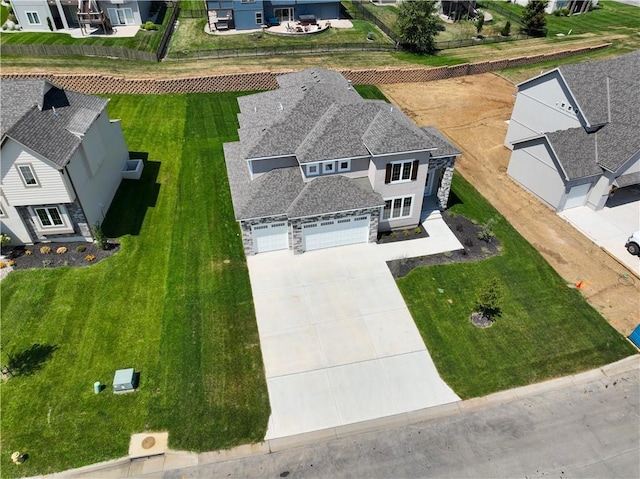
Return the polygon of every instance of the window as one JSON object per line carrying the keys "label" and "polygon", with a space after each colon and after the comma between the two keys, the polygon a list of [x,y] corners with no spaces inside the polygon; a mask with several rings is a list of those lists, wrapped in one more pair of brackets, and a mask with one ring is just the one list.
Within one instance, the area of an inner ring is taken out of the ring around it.
{"label": "window", "polygon": [[260,25],[263,24],[263,13],[261,12],[255,12],[255,23]]}
{"label": "window", "polygon": [[393,219],[406,218],[411,216],[412,210],[413,196],[402,197],[394,198],[385,200],[385,204],[383,208],[382,217],[383,220],[389,220]]}
{"label": "window", "polygon": [[334,162],[325,162],[327,163],[323,163],[323,173],[333,173],[334,171]]}
{"label": "window", "polygon": [[350,160],[340,160],[338,164],[338,171],[341,172],[350,171]]}
{"label": "window", "polygon": [[394,162],[387,164],[385,179],[385,183],[392,183],[416,180],[418,171],[419,164],[419,160],[412,160],[410,161]]}
{"label": "window", "polygon": [[134,19],[133,12],[131,8],[120,8],[116,9],[112,8],[107,9],[110,21],[114,25],[130,25],[134,24]]}
{"label": "window", "polygon": [[27,186],[38,186],[39,184],[31,165],[18,165],[17,167],[20,173],[22,179],[26,187]]}
{"label": "window", "polygon": [[307,168],[307,175],[310,176],[317,175],[319,172],[318,165],[316,164],[312,165],[308,165]]}
{"label": "window", "polygon": [[39,17],[38,12],[34,11],[29,11],[25,12],[27,18],[27,22],[31,25],[41,25],[41,23]]}
{"label": "window", "polygon": [[64,223],[57,207],[48,207],[44,208],[35,208],[36,215],[37,215],[43,228],[50,227],[60,226],[64,225]]}
{"label": "window", "polygon": [[255,0],[241,0],[241,3],[255,3]]}

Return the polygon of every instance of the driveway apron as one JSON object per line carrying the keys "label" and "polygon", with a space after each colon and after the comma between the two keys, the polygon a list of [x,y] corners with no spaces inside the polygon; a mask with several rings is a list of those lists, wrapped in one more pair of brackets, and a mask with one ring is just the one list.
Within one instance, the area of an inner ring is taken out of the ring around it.
{"label": "driveway apron", "polygon": [[284,250],[248,257],[248,263],[271,407],[271,414],[266,439],[280,438],[407,412],[460,400],[440,377],[388,268],[384,261],[458,249],[462,247],[437,214],[423,224],[431,237],[384,245],[362,244],[309,252],[300,255]]}

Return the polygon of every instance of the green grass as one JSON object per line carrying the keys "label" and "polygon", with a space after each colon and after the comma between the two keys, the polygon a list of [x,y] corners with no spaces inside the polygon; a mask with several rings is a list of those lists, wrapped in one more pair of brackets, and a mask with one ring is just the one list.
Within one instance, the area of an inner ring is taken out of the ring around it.
{"label": "green grass", "polygon": [[[500,256],[478,262],[417,268],[397,282],[414,319],[441,376],[463,398],[475,397],[597,367],[618,360],[634,353],[633,347],[618,333],[587,303],[578,290],[567,287],[566,283],[526,241],[460,175],[454,175],[453,192],[459,201],[450,210],[481,222],[495,217],[498,221],[494,230],[504,250]],[[478,329],[469,322],[479,288],[487,278],[498,278],[505,289],[501,315],[490,329]],[[439,288],[444,290],[443,294],[438,293]]]}
{"label": "green grass", "polygon": [[[12,378],[2,386],[2,477],[44,474],[126,455],[130,434],[147,430],[169,430],[171,448],[197,451],[218,449],[262,439],[266,431],[269,406],[247,268],[231,206],[221,143],[236,139],[236,94],[194,94],[157,96],[113,96],[109,108],[111,118],[121,118],[130,150],[149,154],[142,180],[122,183],[103,228],[108,235],[119,234],[123,249],[112,257],[88,268],[16,271],[1,282],[3,354],[23,351],[35,344],[57,347],[42,369],[30,376]],[[99,380],[109,388],[115,369],[133,367],[142,374],[140,388],[135,394],[115,396],[108,390],[94,396],[93,382]],[[8,458],[14,449],[29,454],[29,460],[18,470]]]}
{"label": "green grass", "polygon": [[9,7],[4,5],[0,5],[0,26],[4,24],[9,14]]}
{"label": "green grass", "polygon": [[[179,27],[174,34],[169,45],[169,57],[185,57],[197,52],[205,52],[215,50],[237,49],[244,50],[263,48],[283,49],[300,47],[309,48],[316,46],[354,43],[372,45],[388,45],[380,31],[373,25],[368,22],[356,20],[352,21],[354,28],[348,29],[331,28],[323,32],[303,36],[285,35],[277,35],[260,32],[226,35],[213,35],[203,32],[207,19],[181,18]],[[367,37],[368,32],[374,32],[374,41],[368,41]]]}
{"label": "green grass", "polygon": [[[571,35],[576,35],[588,33],[611,33],[611,31],[618,31],[622,34],[629,35],[636,35],[640,24],[640,20],[637,7],[609,0],[599,0],[600,8],[582,14],[565,17],[556,16],[552,14],[546,16],[547,22],[548,36],[551,37],[558,33],[567,34],[571,29]],[[525,8],[514,3],[499,2],[500,6],[511,11],[520,16]],[[513,25],[514,33],[517,26]]]}
{"label": "green grass", "polygon": [[162,22],[162,26],[156,31],[149,31],[139,30],[134,37],[124,38],[112,37],[108,36],[104,37],[98,37],[88,36],[81,38],[74,38],[65,33],[51,32],[16,32],[0,34],[0,44],[40,44],[63,45],[84,45],[117,47],[143,51],[156,51],[162,38],[163,33],[167,26],[168,21],[171,14],[171,8],[166,8],[164,13],[160,12],[159,17]]}

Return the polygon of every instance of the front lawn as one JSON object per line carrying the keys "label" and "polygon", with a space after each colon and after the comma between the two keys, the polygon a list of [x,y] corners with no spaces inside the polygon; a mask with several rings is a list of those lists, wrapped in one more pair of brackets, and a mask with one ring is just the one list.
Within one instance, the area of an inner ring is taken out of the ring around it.
{"label": "front lawn", "polygon": [[[44,474],[127,455],[130,434],[145,431],[169,430],[169,447],[181,450],[213,450],[261,440],[266,432],[269,406],[247,266],[232,211],[221,142],[236,140],[236,94],[155,95],[111,96],[109,111],[111,118],[121,118],[130,151],[146,160],[142,180],[122,183],[103,228],[108,235],[120,237],[121,251],[93,266],[76,269],[65,267],[12,272],[1,284],[2,364],[6,364],[6,353],[36,352],[38,361],[32,375],[14,377],[2,384],[2,476],[11,477]],[[114,370],[131,367],[140,373],[140,387],[135,393],[115,396],[110,391]],[[17,450],[30,456],[20,468],[11,464],[10,455]],[[92,392],[95,380],[107,386],[98,396]]]}
{"label": "front lawn", "polygon": [[[633,354],[634,348],[602,318],[585,300],[578,289],[571,288],[474,188],[459,175],[455,175],[453,186],[454,204],[449,210],[484,224],[490,217],[498,220],[494,230],[503,247],[502,255],[477,262],[421,267],[396,281],[442,378],[463,398],[475,397],[601,366]],[[480,329],[471,324],[470,318],[480,286],[489,278],[497,278],[504,289],[502,314],[489,329]]]}

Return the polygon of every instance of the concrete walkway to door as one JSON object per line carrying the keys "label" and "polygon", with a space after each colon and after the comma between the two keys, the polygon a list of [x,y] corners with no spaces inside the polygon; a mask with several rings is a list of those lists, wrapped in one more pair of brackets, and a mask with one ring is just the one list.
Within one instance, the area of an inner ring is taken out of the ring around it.
{"label": "concrete walkway to door", "polygon": [[272,412],[266,439],[280,438],[403,413],[460,400],[440,377],[398,289],[384,261],[458,249],[462,246],[437,214],[423,223],[431,237],[382,245],[360,244],[309,252],[295,256],[288,250],[260,254],[248,258],[248,262]]}

